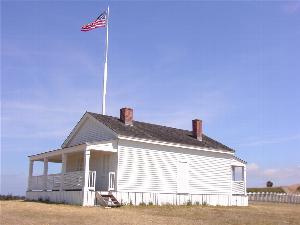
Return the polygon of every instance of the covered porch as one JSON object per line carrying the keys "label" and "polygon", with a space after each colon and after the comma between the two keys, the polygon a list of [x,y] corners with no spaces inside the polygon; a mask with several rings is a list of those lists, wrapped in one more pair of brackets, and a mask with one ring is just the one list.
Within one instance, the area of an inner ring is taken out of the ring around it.
{"label": "covered porch", "polygon": [[[29,168],[28,185],[27,192],[56,192],[77,191],[81,191],[84,193],[99,191],[116,191],[116,186],[117,152],[113,142],[98,142],[100,143],[84,144],[72,147],[55,150],[31,156],[29,156]],[[38,161],[43,163],[43,174],[33,175],[34,169],[34,164]],[[59,164],[61,172],[52,174],[48,173],[49,163]]]}

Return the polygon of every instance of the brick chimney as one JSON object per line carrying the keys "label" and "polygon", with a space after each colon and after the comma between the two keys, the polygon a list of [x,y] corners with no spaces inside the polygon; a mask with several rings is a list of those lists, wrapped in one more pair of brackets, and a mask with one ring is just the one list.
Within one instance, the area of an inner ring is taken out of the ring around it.
{"label": "brick chimney", "polygon": [[197,119],[193,119],[195,120],[192,120],[193,136],[194,137],[200,141],[202,141],[202,120]]}
{"label": "brick chimney", "polygon": [[126,108],[121,108],[120,111],[120,120],[126,125],[132,125],[133,123],[132,124],[133,118],[133,109],[125,107]]}

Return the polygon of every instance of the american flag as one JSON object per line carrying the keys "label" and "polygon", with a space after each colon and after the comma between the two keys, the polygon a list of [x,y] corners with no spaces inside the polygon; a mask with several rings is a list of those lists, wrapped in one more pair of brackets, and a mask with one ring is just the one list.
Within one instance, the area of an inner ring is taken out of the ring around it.
{"label": "american flag", "polygon": [[95,21],[90,23],[83,26],[82,25],[81,31],[85,31],[84,32],[92,30],[98,28],[106,27],[107,18],[107,14],[105,10]]}

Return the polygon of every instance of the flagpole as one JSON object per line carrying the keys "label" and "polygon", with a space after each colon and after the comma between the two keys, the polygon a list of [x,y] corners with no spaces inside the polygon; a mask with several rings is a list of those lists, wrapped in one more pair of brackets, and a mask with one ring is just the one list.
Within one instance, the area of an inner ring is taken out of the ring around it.
{"label": "flagpole", "polygon": [[106,113],[106,91],[107,75],[108,67],[107,67],[108,49],[108,35],[109,17],[109,5],[107,9],[106,27],[106,42],[105,59],[104,70],[103,83],[103,87],[102,104],[102,114],[105,115]]}

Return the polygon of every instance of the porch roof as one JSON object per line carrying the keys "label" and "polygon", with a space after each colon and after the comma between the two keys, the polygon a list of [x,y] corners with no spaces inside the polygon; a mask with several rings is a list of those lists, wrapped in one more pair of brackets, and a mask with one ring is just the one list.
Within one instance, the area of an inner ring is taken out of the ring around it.
{"label": "porch roof", "polygon": [[44,157],[48,157],[50,162],[61,162],[61,157],[62,153],[69,153],[81,151],[90,150],[101,151],[112,152],[116,152],[116,144],[114,140],[110,140],[112,141],[105,141],[90,143],[86,143],[66,148],[64,148],[56,149],[36,154],[27,156],[33,160],[37,161],[41,161]]}
{"label": "porch roof", "polygon": [[[61,154],[64,153],[83,150],[86,148],[86,144],[80,144],[80,145],[69,147],[71,148],[67,148],[61,149],[63,148],[57,149],[56,149],[39,153],[38,154],[30,155],[28,157],[33,159],[34,160],[39,161],[43,159],[45,157],[51,157],[51,159],[53,158],[55,160],[57,158],[57,162],[60,162],[61,160]],[[50,160],[53,162],[55,162],[54,161]],[[59,157],[60,160],[58,160]]]}

